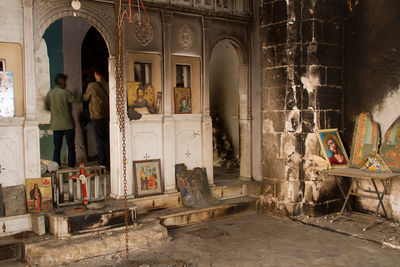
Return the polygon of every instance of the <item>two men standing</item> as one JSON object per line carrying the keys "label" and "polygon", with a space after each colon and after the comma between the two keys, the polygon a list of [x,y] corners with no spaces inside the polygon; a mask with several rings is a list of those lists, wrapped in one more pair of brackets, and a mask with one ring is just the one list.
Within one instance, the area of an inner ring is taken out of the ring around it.
{"label": "two men standing", "polygon": [[[72,104],[82,102],[81,94],[76,94],[66,89],[67,82],[67,76],[63,74],[57,74],[55,78],[55,88],[49,91],[45,99],[44,108],[51,112],[50,126],[53,131],[54,145],[53,161],[61,165],[60,154],[64,134],[66,138],[68,150],[68,167],[74,168],[76,164],[75,141],[75,122],[72,113]],[[94,73],[95,82],[90,83],[83,97],[83,100],[89,102],[89,111],[92,124],[95,135],[98,157],[98,165],[104,165],[108,169],[110,164],[109,153],[109,90],[107,82],[103,78],[102,74],[99,70],[95,70]]]}

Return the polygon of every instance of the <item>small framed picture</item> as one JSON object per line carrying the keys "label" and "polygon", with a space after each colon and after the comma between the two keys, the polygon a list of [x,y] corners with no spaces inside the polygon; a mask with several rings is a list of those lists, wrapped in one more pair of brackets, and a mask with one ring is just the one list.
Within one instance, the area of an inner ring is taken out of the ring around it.
{"label": "small framed picture", "polygon": [[341,168],[348,167],[349,160],[339,135],[337,129],[327,129],[323,130],[317,130],[317,134],[321,147],[322,152],[328,164],[329,168]]}
{"label": "small framed picture", "polygon": [[191,98],[191,88],[185,87],[175,87],[175,113],[178,114],[188,114],[192,113]]}
{"label": "small framed picture", "polygon": [[6,63],[5,59],[0,59],[0,70],[1,72],[5,72],[6,70]]}
{"label": "small framed picture", "polygon": [[140,197],[161,194],[164,192],[164,187],[162,178],[161,174],[160,163],[160,159],[151,159],[153,160],[133,161],[134,178],[135,188],[135,196]]}
{"label": "small framed picture", "polygon": [[376,152],[374,151],[369,154],[365,157],[364,157],[359,166],[360,168],[361,169],[373,172],[387,172],[391,173],[392,172],[380,155]]}
{"label": "small framed picture", "polygon": [[30,178],[25,180],[26,184],[26,196],[27,202],[28,212],[38,212],[51,210],[53,207],[52,189],[52,185],[51,178],[49,177],[47,178]]}

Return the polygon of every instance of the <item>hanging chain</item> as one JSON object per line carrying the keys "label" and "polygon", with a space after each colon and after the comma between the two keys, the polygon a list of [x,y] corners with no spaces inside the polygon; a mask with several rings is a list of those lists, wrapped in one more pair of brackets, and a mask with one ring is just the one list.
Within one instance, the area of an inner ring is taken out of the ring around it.
{"label": "hanging chain", "polygon": [[119,123],[119,127],[122,138],[123,167],[123,178],[124,200],[125,226],[125,236],[126,256],[127,264],[130,265],[129,256],[129,246],[128,223],[128,218],[127,195],[127,173],[126,142],[125,117],[125,91],[123,77],[123,60],[122,53],[123,55],[122,40],[122,27],[120,27],[119,22],[122,17],[121,12],[121,0],[116,0],[116,22],[117,40],[116,63],[116,106]]}
{"label": "hanging chain", "polygon": [[[129,23],[137,23],[140,25],[149,25],[149,17],[143,4],[142,0],[137,0],[138,14],[134,14],[131,0],[128,1],[128,9],[123,11],[122,10],[122,0],[116,0],[115,13],[116,11],[116,28],[117,38],[116,61],[116,106],[119,124],[120,132],[122,136],[123,169],[123,178],[124,200],[125,226],[125,234],[126,256],[127,264],[131,265],[129,258],[129,246],[128,223],[127,191],[127,168],[126,145],[125,109],[126,104],[125,99],[126,92],[124,87],[123,72],[123,48],[122,44],[123,26],[124,16]],[[141,7],[143,9],[146,20],[143,20],[140,11]]]}

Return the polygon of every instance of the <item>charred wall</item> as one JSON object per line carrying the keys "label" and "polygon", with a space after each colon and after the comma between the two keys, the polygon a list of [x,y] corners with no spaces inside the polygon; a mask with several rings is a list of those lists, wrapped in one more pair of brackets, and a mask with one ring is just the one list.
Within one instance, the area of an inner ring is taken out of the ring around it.
{"label": "charred wall", "polygon": [[[289,215],[300,213],[306,204],[308,211],[319,205],[318,210],[324,210],[323,205],[336,197],[334,184],[327,178],[318,179],[317,175],[309,168],[312,154],[319,154],[319,145],[315,133],[316,129],[335,128],[343,129],[343,81],[342,77],[343,67],[343,22],[344,2],[339,0],[263,0],[260,12],[261,16],[260,31],[262,46],[263,126],[263,163],[264,193],[261,200],[265,208]],[[325,204],[325,211],[329,208]]]}
{"label": "charred wall", "polygon": [[[345,95],[345,124],[347,131],[347,139],[350,144],[355,118],[359,113],[367,111],[374,113],[379,109],[390,108],[398,117],[400,113],[397,106],[385,107],[385,99],[390,96],[399,91],[400,79],[400,32],[399,28],[400,20],[400,1],[392,0],[383,0],[378,2],[373,0],[365,0],[355,7],[354,12],[347,12],[345,23],[345,76],[344,74],[346,92]],[[379,122],[381,118],[373,118]]]}
{"label": "charred wall", "polygon": [[[379,1],[369,0],[360,1],[352,12],[347,11],[345,21],[345,66],[344,70],[345,104],[345,133],[348,145],[347,151],[350,151],[355,119],[360,112],[370,112],[374,120],[379,123],[381,130],[381,139],[387,130],[400,114],[400,31],[398,25],[400,25],[400,1],[392,0],[383,0]],[[390,217],[400,218],[400,181],[394,180],[389,193],[383,200]],[[362,199],[359,204],[362,210],[373,210],[376,205],[375,201]],[[372,188],[372,184],[364,184],[360,185],[365,188]]]}

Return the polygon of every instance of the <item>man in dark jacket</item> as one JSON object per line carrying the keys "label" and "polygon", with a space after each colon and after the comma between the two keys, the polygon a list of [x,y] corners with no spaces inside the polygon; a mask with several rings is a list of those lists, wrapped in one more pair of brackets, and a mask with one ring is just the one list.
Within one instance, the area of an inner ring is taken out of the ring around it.
{"label": "man in dark jacket", "polygon": [[102,74],[100,70],[96,69],[92,72],[96,81],[89,84],[83,98],[84,102],[89,101],[89,111],[93,129],[95,135],[98,158],[98,164],[104,166],[108,169],[110,164],[109,149],[109,88],[108,84],[104,79]]}
{"label": "man in dark jacket", "polygon": [[68,167],[74,168],[76,163],[75,144],[75,122],[72,113],[72,103],[78,103],[82,101],[82,98],[80,94],[76,94],[66,89],[67,81],[67,76],[60,73],[55,76],[55,85],[54,89],[49,91],[46,96],[44,105],[44,109],[51,112],[50,126],[53,131],[54,143],[53,161],[57,162],[61,167],[60,153],[62,145],[63,137],[65,134],[68,148]]}

